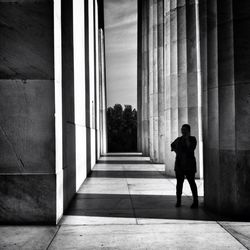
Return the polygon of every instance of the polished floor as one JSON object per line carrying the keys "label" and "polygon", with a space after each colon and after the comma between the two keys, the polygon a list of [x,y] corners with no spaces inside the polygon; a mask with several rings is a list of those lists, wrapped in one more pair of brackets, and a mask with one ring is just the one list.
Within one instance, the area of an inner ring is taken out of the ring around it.
{"label": "polished floor", "polygon": [[183,192],[183,206],[175,209],[175,180],[164,175],[164,166],[160,164],[151,164],[150,159],[139,154],[109,154],[99,160],[88,179],[83,184],[57,227],[35,226],[0,226],[0,249],[130,249],[246,249],[250,248],[250,222],[231,221],[227,218],[219,218],[204,210],[203,205],[203,184],[202,180],[197,180],[200,205],[200,209],[190,209],[192,198],[188,184],[185,180]]}

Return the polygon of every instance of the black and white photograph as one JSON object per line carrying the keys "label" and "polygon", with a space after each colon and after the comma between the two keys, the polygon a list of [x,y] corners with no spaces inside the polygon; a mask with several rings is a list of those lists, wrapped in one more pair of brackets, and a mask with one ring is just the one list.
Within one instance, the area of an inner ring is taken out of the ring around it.
{"label": "black and white photograph", "polygon": [[250,0],[0,0],[0,250],[179,250],[239,250],[250,249]]}

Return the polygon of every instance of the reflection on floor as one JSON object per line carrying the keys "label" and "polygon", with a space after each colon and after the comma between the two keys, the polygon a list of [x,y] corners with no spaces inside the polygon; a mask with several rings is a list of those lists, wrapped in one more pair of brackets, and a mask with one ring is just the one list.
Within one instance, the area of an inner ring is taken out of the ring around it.
{"label": "reflection on floor", "polygon": [[[164,175],[164,165],[151,163],[149,158],[136,154],[110,154],[101,158],[88,179],[84,182],[61,221],[59,227],[11,227],[0,227],[0,249],[42,249],[46,248],[53,249],[144,249],[245,249],[250,246],[250,223],[244,222],[230,222],[212,215],[203,209],[203,184],[202,180],[197,180],[200,205],[200,209],[189,209],[192,202],[191,192],[186,180],[184,184],[183,195],[183,207],[175,209],[175,180]],[[7,232],[11,230],[13,235],[11,239]]]}

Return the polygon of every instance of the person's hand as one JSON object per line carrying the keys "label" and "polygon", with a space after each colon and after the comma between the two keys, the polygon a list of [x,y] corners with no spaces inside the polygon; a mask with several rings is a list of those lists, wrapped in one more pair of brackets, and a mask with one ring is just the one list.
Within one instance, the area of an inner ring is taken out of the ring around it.
{"label": "person's hand", "polygon": [[186,137],[185,135],[185,140],[188,147],[190,147],[190,136],[188,134]]}

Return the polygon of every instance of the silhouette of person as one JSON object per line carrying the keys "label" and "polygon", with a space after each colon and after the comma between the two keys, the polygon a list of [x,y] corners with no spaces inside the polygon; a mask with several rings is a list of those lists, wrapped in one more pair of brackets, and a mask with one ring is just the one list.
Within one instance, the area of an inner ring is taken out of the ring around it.
{"label": "silhouette of person", "polygon": [[190,208],[198,208],[198,196],[197,187],[195,181],[196,165],[196,161],[194,153],[197,143],[196,137],[190,135],[191,131],[191,128],[189,124],[184,124],[181,129],[182,136],[177,138],[171,145],[171,151],[174,151],[176,154],[175,166],[176,180],[177,178],[176,192],[177,200],[176,207],[181,207],[181,199],[183,184],[185,177],[188,181],[192,192],[193,198],[193,203]]}

